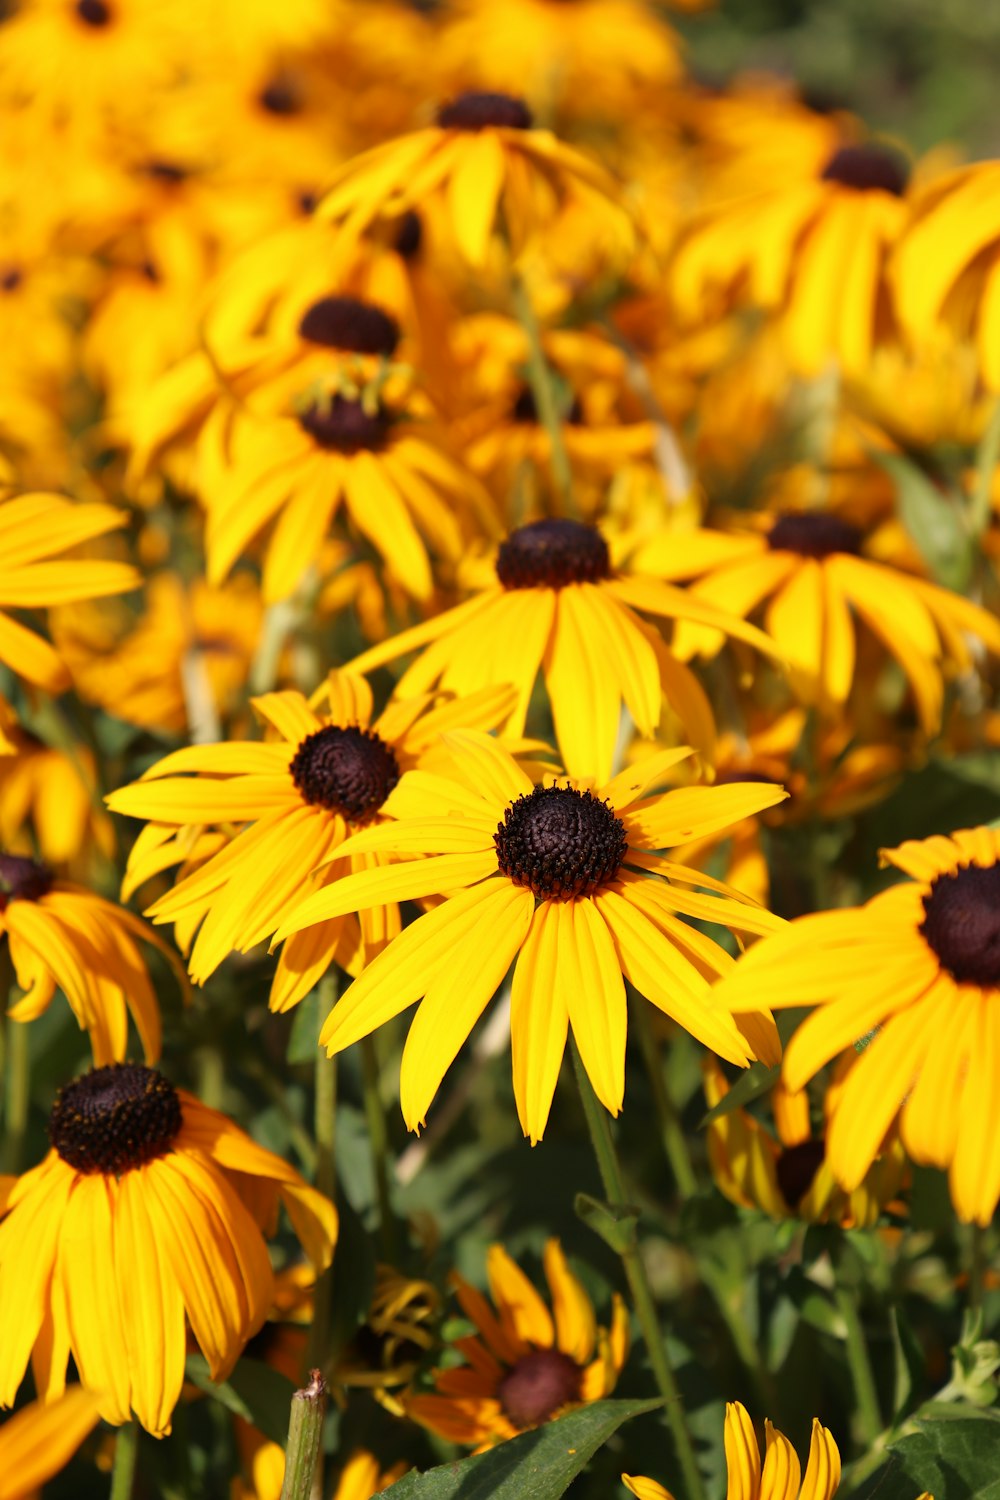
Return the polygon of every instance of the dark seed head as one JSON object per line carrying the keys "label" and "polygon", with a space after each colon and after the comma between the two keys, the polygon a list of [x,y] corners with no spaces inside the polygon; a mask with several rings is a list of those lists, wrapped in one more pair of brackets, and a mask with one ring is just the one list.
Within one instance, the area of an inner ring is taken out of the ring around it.
{"label": "dark seed head", "polygon": [[23,282],[24,276],[23,271],[16,266],[6,269],[0,276],[0,289],[6,292],[12,292],[17,290]]}
{"label": "dark seed head", "polygon": [[186,180],[189,174],[186,168],[174,162],[154,158],[146,163],[144,169],[147,175],[157,181],[169,184],[178,184]]}
{"label": "dark seed head", "polygon": [[109,24],[112,18],[111,7],[103,0],[79,0],[75,8],[79,19],[89,26],[95,28],[100,28]]}
{"label": "dark seed head", "polygon": [[[526,385],[521,388],[513,407],[513,417],[515,422],[522,423],[537,424],[539,420],[537,405],[531,387]],[[566,424],[580,426],[583,422],[583,410],[578,398],[574,397],[569,409],[562,418]]]}
{"label": "dark seed head", "polygon": [[535,1427],[547,1421],[564,1406],[579,1399],[582,1371],[573,1359],[556,1349],[535,1349],[519,1359],[503,1378],[498,1386],[498,1394],[503,1410],[514,1426],[522,1430]]}
{"label": "dark seed head", "polygon": [[548,519],[527,524],[515,530],[500,546],[496,562],[497,578],[506,589],[538,587],[559,588],[576,583],[601,581],[611,576],[610,558],[606,541],[595,528],[570,519]]}
{"label": "dark seed head", "polygon": [[769,532],[767,540],[770,550],[791,551],[807,557],[822,559],[836,553],[859,554],[863,535],[859,528],[837,516],[824,512],[789,512],[779,516]]}
{"label": "dark seed head", "polygon": [[423,223],[419,214],[414,210],[409,210],[400,217],[395,229],[394,249],[405,260],[414,259],[419,253],[423,237]]}
{"label": "dark seed head", "polygon": [[182,1125],[181,1102],[175,1089],[157,1070],[136,1064],[116,1064],[93,1070],[60,1089],[50,1117],[49,1134],[52,1145],[65,1162],[81,1173],[121,1174],[168,1152]]}
{"label": "dark seed head", "polygon": [[858,191],[880,191],[896,196],[903,196],[909,177],[909,168],[904,158],[897,152],[875,143],[866,143],[841,147],[827,163],[821,175],[824,180],[835,181]]}
{"label": "dark seed head", "polygon": [[789,1209],[796,1209],[811,1187],[824,1159],[825,1147],[823,1138],[808,1140],[782,1150],[776,1164],[776,1176],[779,1189]]}
{"label": "dark seed head", "polygon": [[391,356],[397,347],[400,331],[396,321],[378,307],[348,296],[327,296],[312,304],[303,315],[299,324],[299,334],[305,340],[325,347],[363,354]]}
{"label": "dark seed head", "polygon": [[958,981],[989,987],[1000,986],[1000,864],[986,867],[970,864],[934,880],[923,902],[925,917],[919,929],[943,967]]}
{"label": "dark seed head", "polygon": [[390,426],[389,417],[380,407],[369,413],[359,401],[336,394],[324,402],[311,405],[298,418],[300,425],[320,447],[346,454],[352,454],[362,450],[377,451],[383,447],[388,437]]}
{"label": "dark seed head", "polygon": [[344,727],[332,725],[316,731],[301,742],[290,764],[290,775],[306,802],[338,813],[356,823],[367,821],[379,808],[399,781],[400,770],[392,749],[374,732],[355,726]]}
{"label": "dark seed head", "polygon": [[522,99],[502,93],[472,91],[463,93],[440,108],[437,115],[438,126],[475,132],[486,128],[531,129],[533,122],[532,115],[527,105]]}
{"label": "dark seed head", "polygon": [[0,911],[4,911],[10,902],[17,899],[35,901],[46,895],[51,889],[54,878],[53,872],[46,866],[29,858],[9,855],[0,855]]}
{"label": "dark seed head", "polygon": [[561,787],[535,788],[510,804],[494,836],[498,867],[514,884],[528,888],[540,899],[562,901],[591,894],[614,880],[628,849],[624,825],[610,805],[587,791]]}
{"label": "dark seed head", "polygon": [[304,105],[301,90],[292,77],[285,74],[279,74],[262,89],[258,97],[261,107],[267,112],[280,117],[289,117],[299,113]]}

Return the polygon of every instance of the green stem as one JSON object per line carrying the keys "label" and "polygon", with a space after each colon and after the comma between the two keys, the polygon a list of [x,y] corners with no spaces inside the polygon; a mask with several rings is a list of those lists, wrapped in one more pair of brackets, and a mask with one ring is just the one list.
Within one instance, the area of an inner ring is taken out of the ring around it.
{"label": "green stem", "polygon": [[992,482],[1000,457],[1000,395],[994,402],[990,417],[979,444],[976,463],[976,481],[969,509],[969,519],[973,535],[978,538],[986,529],[989,523],[992,506]]}
{"label": "green stem", "polygon": [[[637,1243],[633,1239],[619,1252],[657,1386],[665,1402],[665,1413],[670,1426],[688,1500],[706,1500],[706,1491],[698,1465],[678,1385],[670,1364],[645,1266]],[[597,1098],[574,1041],[572,1052],[580,1095],[598,1167],[609,1204],[625,1211],[630,1207],[607,1113]]]}
{"label": "green stem", "polygon": [[[327,1057],[324,1047],[318,1046],[315,1066],[314,1129],[316,1148],[315,1184],[318,1190],[331,1198],[335,1196],[336,1182],[335,1136],[336,1132],[336,1059]],[[313,1317],[308,1340],[307,1358],[309,1367],[324,1368],[328,1352],[328,1338],[332,1292],[332,1267],[318,1278],[315,1288]],[[317,1031],[321,1029],[338,996],[339,984],[337,969],[331,969],[319,983],[316,999]]]}
{"label": "green stem", "polygon": [[664,1147],[681,1201],[688,1201],[697,1191],[697,1180],[679,1116],[669,1092],[664,1075],[660,1052],[654,1032],[651,1006],[641,997],[633,1007],[633,1020],[651,1087]]}
{"label": "green stem", "polygon": [[379,1231],[382,1254],[390,1262],[395,1261],[395,1223],[391,1204],[390,1181],[390,1146],[387,1121],[380,1089],[380,1071],[374,1037],[369,1035],[360,1042],[363,1072],[363,1098],[371,1152],[379,1212]]}
{"label": "green stem", "polygon": [[981,1225],[974,1223],[971,1228],[968,1288],[968,1298],[969,1308],[972,1313],[981,1313],[983,1301],[985,1271],[987,1262],[985,1246],[985,1231]]}
{"label": "green stem", "polygon": [[6,1134],[5,1158],[7,1170],[15,1174],[20,1171],[27,1129],[30,1097],[30,1023],[6,1020],[6,1101],[5,1112]]}
{"label": "green stem", "polygon": [[284,1477],[280,1500],[311,1500],[321,1455],[323,1427],[326,1404],[326,1388],[321,1372],[316,1368],[309,1372],[309,1385],[292,1395]]}
{"label": "green stem", "polygon": [[748,1325],[743,1308],[743,1294],[735,1295],[725,1276],[719,1274],[713,1263],[703,1260],[699,1264],[699,1273],[702,1281],[710,1293],[732,1339],[735,1350],[753,1387],[761,1410],[767,1413],[776,1424],[779,1411],[778,1393],[773,1378],[761,1361],[759,1345]]}
{"label": "green stem", "polygon": [[551,471],[565,515],[575,515],[572,472],[563,434],[562,416],[558,408],[555,389],[543,347],[540,327],[527,289],[520,277],[514,276],[512,295],[516,315],[528,339],[528,378],[539,421],[549,438]]}
{"label": "green stem", "polygon": [[137,1462],[139,1431],[138,1424],[133,1420],[119,1428],[116,1438],[110,1490],[110,1500],[129,1500],[132,1494]]}
{"label": "green stem", "polygon": [[861,1321],[856,1291],[849,1286],[837,1285],[834,1292],[836,1304],[845,1324],[848,1364],[856,1394],[863,1441],[869,1448],[877,1441],[882,1431],[882,1421],[874,1375]]}

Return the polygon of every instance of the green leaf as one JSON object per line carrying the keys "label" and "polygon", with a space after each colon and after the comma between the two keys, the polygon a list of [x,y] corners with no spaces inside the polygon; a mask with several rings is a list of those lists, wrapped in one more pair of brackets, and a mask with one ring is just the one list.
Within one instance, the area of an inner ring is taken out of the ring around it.
{"label": "green leaf", "polygon": [[700,1122],[700,1128],[704,1128],[715,1120],[723,1117],[735,1109],[751,1102],[769,1091],[776,1083],[780,1074],[780,1064],[770,1067],[758,1062],[751,1065],[733,1085],[723,1099],[703,1116]]}
{"label": "green leaf", "polygon": [[923,1351],[907,1318],[900,1308],[894,1306],[890,1311],[890,1323],[894,1353],[894,1364],[895,1370],[892,1420],[897,1427],[905,1418],[912,1414],[919,1402],[921,1386],[924,1379],[925,1361]]}
{"label": "green leaf", "polygon": [[335,1359],[349,1343],[368,1316],[375,1282],[375,1254],[371,1238],[365,1231],[358,1215],[343,1191],[338,1191],[336,1197],[339,1219],[338,1240],[331,1272],[332,1283],[329,1330],[329,1349],[331,1361]]}
{"label": "green leaf", "polygon": [[973,540],[955,498],[937,487],[922,470],[902,455],[872,452],[872,458],[894,481],[899,515],[907,532],[939,583],[958,592],[964,592],[971,578],[974,558]]}
{"label": "green leaf", "polygon": [[1000,1422],[986,1413],[970,1415],[968,1409],[956,1406],[919,1420],[917,1430],[890,1447],[886,1461],[856,1494],[858,1500],[913,1500],[922,1491],[928,1491],[939,1500],[1000,1500]]}
{"label": "green leaf", "polygon": [[487,1452],[421,1473],[410,1473],[383,1493],[386,1500],[558,1500],[600,1447],[628,1420],[656,1409],[663,1404],[657,1400],[634,1401],[608,1400],[594,1403],[501,1444]]}
{"label": "green leaf", "polygon": [[635,1244],[638,1210],[631,1208],[617,1208],[581,1192],[575,1196],[574,1205],[578,1217],[593,1230],[618,1254],[624,1253]]}
{"label": "green leaf", "polygon": [[235,1415],[241,1417],[283,1448],[287,1439],[290,1403],[295,1387],[288,1378],[261,1361],[243,1358],[239,1361],[227,1381],[218,1383],[212,1381],[207,1363],[203,1357],[195,1354],[187,1357],[185,1371],[188,1379]]}

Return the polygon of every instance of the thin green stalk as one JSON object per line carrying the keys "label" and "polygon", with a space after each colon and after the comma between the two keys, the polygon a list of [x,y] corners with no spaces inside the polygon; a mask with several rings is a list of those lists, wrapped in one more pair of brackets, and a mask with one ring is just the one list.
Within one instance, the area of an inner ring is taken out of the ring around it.
{"label": "thin green stalk", "polygon": [[857,1294],[853,1288],[837,1284],[834,1293],[836,1304],[845,1324],[848,1364],[857,1399],[862,1438],[867,1446],[872,1446],[880,1437],[883,1425],[874,1376],[860,1315]]}
{"label": "thin green stalk", "polygon": [[136,1470],[139,1434],[138,1424],[133,1420],[120,1427],[117,1431],[111,1481],[110,1500],[131,1500]]}
{"label": "thin green stalk", "polygon": [[[335,1133],[336,1129],[336,1059],[327,1057],[324,1047],[318,1046],[315,1067],[314,1114],[314,1131],[316,1147],[315,1186],[327,1196],[334,1197],[336,1185]],[[315,1287],[313,1318],[309,1335],[307,1355],[308,1364],[323,1369],[327,1355],[332,1288],[332,1267],[319,1277]],[[331,969],[320,981],[316,995],[317,1032],[321,1029],[338,996],[339,982],[337,969]]]}
{"label": "thin green stalk", "polygon": [[697,1180],[679,1116],[669,1092],[664,1075],[661,1055],[654,1032],[651,1006],[642,998],[633,1006],[633,1021],[652,1091],[664,1147],[681,1201],[688,1201],[697,1191]]}
{"label": "thin green stalk", "polygon": [[703,1259],[699,1264],[699,1274],[703,1283],[710,1293],[732,1339],[735,1350],[753,1387],[761,1410],[767,1412],[776,1422],[779,1411],[779,1397],[775,1382],[770,1372],[761,1362],[759,1345],[750,1328],[743,1310],[742,1295],[737,1300],[725,1277],[719,1274],[711,1263]]}
{"label": "thin green stalk", "polygon": [[985,1272],[987,1261],[985,1242],[985,1232],[982,1226],[976,1223],[971,1226],[968,1286],[968,1302],[970,1312],[979,1314],[982,1310]]}
{"label": "thin green stalk", "polygon": [[1000,397],[996,397],[987,426],[979,444],[976,463],[976,480],[969,508],[969,521],[974,536],[978,538],[985,530],[989,522],[992,506],[992,485],[995,472],[1000,461]]}
{"label": "thin green stalk", "polygon": [[527,289],[521,278],[514,276],[512,295],[516,315],[528,339],[528,378],[539,421],[549,438],[552,475],[566,515],[575,515],[572,472],[563,434],[562,418],[558,408],[551,372],[543,350],[540,327]]}
{"label": "thin green stalk", "polygon": [[381,1249],[387,1261],[394,1262],[396,1249],[395,1222],[391,1205],[390,1186],[390,1164],[391,1152],[386,1115],[380,1089],[380,1071],[374,1037],[368,1036],[361,1041],[361,1053],[363,1073],[363,1098],[371,1152],[379,1212],[379,1233]]}
{"label": "thin green stalk", "polygon": [[7,1171],[15,1175],[21,1167],[28,1122],[30,1095],[30,1026],[26,1023],[6,1020],[6,1089],[5,1120],[6,1134],[5,1159]]}
{"label": "thin green stalk", "polygon": [[[670,1364],[645,1266],[636,1241],[632,1238],[619,1251],[655,1380],[665,1403],[665,1413],[671,1430],[688,1500],[706,1500],[706,1491],[698,1465],[678,1385]],[[597,1098],[574,1042],[572,1052],[580,1095],[596,1160],[608,1202],[614,1208],[626,1210],[630,1207],[607,1113]]]}
{"label": "thin green stalk", "polygon": [[284,1475],[280,1500],[311,1500],[322,1456],[321,1452],[323,1427],[326,1404],[326,1386],[319,1368],[309,1371],[309,1383],[304,1389],[298,1390],[292,1395]]}

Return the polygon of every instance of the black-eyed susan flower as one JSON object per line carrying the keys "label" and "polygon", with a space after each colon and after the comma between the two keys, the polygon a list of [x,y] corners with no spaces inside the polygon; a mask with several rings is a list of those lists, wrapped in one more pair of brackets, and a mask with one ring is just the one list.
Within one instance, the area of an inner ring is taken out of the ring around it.
{"label": "black-eyed susan flower", "polygon": [[48,1008],[58,987],[66,997],[80,1026],[88,1032],[97,1065],[124,1059],[127,1050],[129,1014],[133,1020],[148,1062],[159,1057],[161,1030],[159,1006],[139,944],[154,946],[176,968],[176,955],[148,925],[132,913],[79,886],[58,879],[50,868],[25,857],[0,854],[0,936],[6,936],[17,984],[24,993],[7,1012],[14,1021],[29,1022]]}
{"label": "black-eyed susan flower", "polygon": [[20,1177],[6,1199],[0,1230],[0,1316],[5,1332],[0,1361],[0,1404],[11,1405],[31,1358],[38,1391],[49,1401],[62,1393],[71,1355],[85,1387],[95,1395],[105,1421],[124,1424],[132,1413],[155,1435],[167,1434],[183,1380],[187,1327],[209,1364],[213,1379],[223,1379],[268,1313],[274,1279],[265,1243],[281,1201],[309,1257],[320,1270],[330,1262],[337,1231],[336,1209],[289,1165],[254,1142],[226,1118],[175,1087],[159,1072],[135,1063],[91,1070],[59,1091],[50,1119],[51,1150],[41,1164]]}
{"label": "black-eyed susan flower", "polygon": [[[813,1134],[808,1098],[803,1091],[792,1093],[779,1081],[770,1095],[775,1133],[747,1111],[737,1107],[710,1122],[705,1133],[712,1175],[720,1191],[735,1205],[760,1210],[775,1219],[794,1218],[809,1222],[834,1222],[845,1228],[873,1226],[886,1208],[896,1200],[907,1176],[906,1160],[896,1133],[892,1131],[865,1178],[851,1194],[839,1189],[827,1164],[824,1133]],[[710,1110],[720,1103],[729,1091],[729,1084],[717,1059],[709,1057],[703,1063],[705,1097]],[[858,1055],[852,1050],[842,1056],[824,1102],[828,1115]]]}
{"label": "black-eyed susan flower", "polygon": [[5,1419],[0,1426],[0,1500],[36,1500],[42,1488],[66,1466],[100,1420],[100,1403],[94,1395],[79,1385],[68,1386],[62,1395],[51,1401],[35,1400]]}
{"label": "black-eyed susan flower", "polygon": [[462,576],[476,592],[469,600],[367,650],[350,665],[364,672],[422,647],[427,647],[399,680],[398,693],[421,693],[437,685],[462,694],[492,682],[511,682],[518,694],[507,724],[512,734],[522,733],[536,677],[543,672],[563,763],[572,776],[605,782],[611,774],[623,701],[643,736],[654,735],[664,694],[694,745],[709,750],[715,733],[711,710],[701,687],[641,616],[694,621],[776,653],[764,635],[714,604],[710,607],[680,589],[616,564],[609,543],[599,528],[564,518],[532,522],[512,531],[493,556],[467,564]]}
{"label": "black-eyed susan flower", "polygon": [[[789,1441],[767,1421],[765,1425],[766,1453],[762,1467],[758,1443],[749,1414],[740,1402],[727,1403],[724,1431],[724,1441],[728,1476],[726,1500],[832,1500],[839,1486],[841,1471],[839,1451],[831,1433],[817,1419],[813,1420],[809,1454],[804,1479],[798,1456]],[[626,1488],[640,1500],[673,1500],[671,1494],[658,1482],[647,1477],[622,1475]],[[918,1500],[931,1500],[925,1494]]]}
{"label": "black-eyed susan flower", "polygon": [[849,1193],[860,1186],[897,1118],[903,1147],[914,1161],[948,1169],[952,1197],[961,1219],[988,1225],[1000,1198],[1000,1155],[995,1149],[992,1110],[1000,1044],[1000,935],[1000,833],[982,827],[907,843],[883,853],[886,861],[910,877],[859,907],[805,916],[745,956],[715,989],[716,999],[733,1011],[766,997],[771,1008],[816,1007],[797,1030],[786,1050],[783,1079],[794,1092],[848,1045],[868,1040],[834,1101],[827,1136],[827,1159],[836,1181]]}
{"label": "black-eyed susan flower", "polygon": [[628,221],[618,203],[619,192],[613,178],[593,160],[559,140],[551,131],[535,127],[530,107],[518,96],[492,92],[465,92],[439,107],[435,124],[379,145],[344,164],[317,209],[318,217],[338,221],[345,236],[356,237],[381,215],[398,216],[435,198],[443,200],[454,241],[462,256],[475,268],[485,265],[499,220],[515,254],[553,218],[569,197],[582,198],[603,226],[611,217],[620,227],[621,237],[628,239]]}
{"label": "black-eyed susan flower", "polygon": [[350,874],[297,904],[279,931],[279,939],[354,911],[420,897],[445,894],[449,898],[398,935],[343,995],[326,1022],[320,1037],[332,1056],[420,1000],[402,1058],[399,1098],[408,1128],[419,1128],[445,1074],[514,960],[511,1024],[515,1099],[522,1128],[534,1144],[544,1133],[570,1026],[599,1099],[616,1115],[624,1096],[627,1018],[624,979],[701,1041],[739,1066],[755,1055],[775,1055],[776,1038],[767,1019],[759,1014],[743,1036],[710,1000],[710,979],[733,962],[726,951],[682,919],[690,916],[750,933],[772,932],[781,921],[729,888],[676,864],[659,851],[782,801],[785,792],[772,786],[697,787],[647,795],[690,750],[667,751],[595,789],[571,782],[537,786],[504,748],[482,731],[457,731],[444,737],[453,761],[442,776],[416,771],[402,778],[383,808],[388,821],[354,836],[347,847],[369,857],[376,851],[405,860]]}
{"label": "black-eyed susan flower", "polygon": [[435,1394],[410,1394],[405,1401],[406,1414],[450,1441],[482,1449],[541,1425],[575,1407],[610,1395],[627,1357],[629,1342],[628,1314],[618,1294],[614,1295],[610,1329],[598,1326],[592,1301],[570,1268],[558,1240],[550,1238],[544,1247],[543,1262],[552,1310],[524,1272],[498,1243],[491,1246],[486,1260],[490,1300],[456,1273],[450,1278],[461,1310],[477,1330],[453,1343],[464,1363],[434,1371]]}
{"label": "black-eyed susan flower", "polygon": [[[444,696],[395,701],[373,722],[371,690],[364,678],[345,672],[331,674],[320,694],[326,711],[315,710],[298,691],[275,693],[252,700],[255,710],[277,736],[267,743],[238,742],[188,747],[156,763],[140,781],[116,792],[107,800],[112,810],[199,834],[203,824],[247,825],[148,910],[157,923],[182,921],[188,933],[200,924],[190,955],[190,973],[202,984],[231,951],[245,951],[269,937],[303,895],[371,862],[339,861],[338,846],[355,830],[381,818],[381,807],[406,768],[432,761],[443,730],[464,726],[492,727],[509,707],[509,690],[486,689],[463,701]],[[305,996],[333,961],[354,973],[399,930],[398,906],[391,901],[385,910],[349,912],[292,940],[283,950],[272,989],[271,1007],[284,1011]],[[127,878],[132,887],[183,858],[196,858],[193,847],[165,851],[158,832],[135,849]]]}
{"label": "black-eyed susan flower", "polygon": [[[645,542],[631,559],[632,568],[668,579],[695,579],[686,596],[746,618],[764,607],[764,623],[790,667],[792,685],[801,700],[829,714],[841,713],[854,683],[858,651],[857,622],[862,623],[904,672],[924,731],[931,735],[940,725],[946,673],[970,672],[974,664],[972,642],[1000,653],[1000,624],[994,615],[961,596],[921,578],[886,566],[865,555],[866,538],[863,529],[833,511],[811,510],[757,515],[754,529],[743,532],[695,531],[685,535],[668,533]],[[682,622],[674,647],[684,656],[698,650],[713,655],[723,638]]]}
{"label": "black-eyed susan flower", "polygon": [[87,871],[95,852],[110,858],[115,846],[113,826],[99,804],[94,757],[88,747],[76,745],[72,755],[61,749],[49,747],[20,729],[11,729],[9,735],[14,753],[0,757],[0,848],[11,854],[30,855],[36,851],[47,865],[69,866],[76,871]]}

